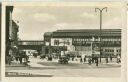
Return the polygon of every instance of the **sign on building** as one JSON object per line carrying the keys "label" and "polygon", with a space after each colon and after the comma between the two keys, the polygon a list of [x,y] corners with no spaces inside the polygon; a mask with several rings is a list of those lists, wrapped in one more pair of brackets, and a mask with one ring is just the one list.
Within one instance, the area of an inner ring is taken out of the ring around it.
{"label": "sign on building", "polygon": [[49,46],[50,43],[48,42],[44,43],[47,45],[45,46]]}

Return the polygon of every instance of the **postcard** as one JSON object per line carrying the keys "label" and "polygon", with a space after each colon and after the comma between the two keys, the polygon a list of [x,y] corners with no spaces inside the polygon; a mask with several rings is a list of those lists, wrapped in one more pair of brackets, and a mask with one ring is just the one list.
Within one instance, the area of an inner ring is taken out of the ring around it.
{"label": "postcard", "polygon": [[127,60],[127,43],[126,12],[126,3],[122,2],[112,2],[107,2],[24,2],[3,2],[2,5],[2,33],[1,31],[2,39],[1,47],[2,51],[1,58],[2,62],[1,67],[1,74],[2,74],[1,78],[3,82],[25,82],[29,81],[34,82],[34,81],[41,82],[68,82],[72,81],[77,82],[83,81],[84,82],[126,82],[127,74],[126,68]]}

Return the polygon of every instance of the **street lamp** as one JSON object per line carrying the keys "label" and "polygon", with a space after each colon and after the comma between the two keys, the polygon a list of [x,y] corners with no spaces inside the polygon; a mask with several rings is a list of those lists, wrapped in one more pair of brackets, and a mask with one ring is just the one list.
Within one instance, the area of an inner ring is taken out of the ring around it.
{"label": "street lamp", "polygon": [[100,47],[99,45],[100,49],[100,63],[101,61],[101,35],[102,23],[102,14],[103,10],[106,10],[107,13],[107,7],[105,7],[101,9],[99,8],[95,8],[95,12],[99,11],[100,15]]}

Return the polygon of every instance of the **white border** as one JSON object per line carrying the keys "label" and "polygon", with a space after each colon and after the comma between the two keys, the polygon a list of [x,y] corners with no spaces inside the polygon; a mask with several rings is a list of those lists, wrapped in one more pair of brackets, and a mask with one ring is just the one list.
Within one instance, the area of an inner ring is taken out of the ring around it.
{"label": "white border", "polygon": [[[84,81],[91,82],[127,82],[126,79],[127,75],[126,77],[127,70],[126,72],[127,66],[126,68],[127,64],[126,60],[127,54],[127,48],[125,43],[127,43],[127,42],[126,38],[127,39],[126,35],[127,31],[126,24],[126,7],[125,2],[120,2],[122,5],[122,19],[124,23],[122,25],[123,28],[122,33],[122,59],[121,74],[121,79],[119,78],[120,79],[112,78],[100,78],[88,77],[90,78],[86,77],[87,78],[79,77],[57,77],[59,78],[55,77],[51,78],[35,77],[31,78],[32,77],[14,77],[8,78],[10,77],[5,77],[5,6],[8,5],[13,5],[28,6],[45,6],[49,5],[56,6],[54,5],[59,6],[64,6],[62,5],[71,6],[69,5],[76,6],[80,6],[85,5],[86,2],[81,2],[83,3],[77,4],[80,2],[60,2],[62,3],[58,2],[24,2],[26,3],[22,2],[14,2],[16,3],[10,2],[3,2],[2,5],[2,33],[1,31],[2,39],[2,56],[1,58],[2,62],[1,67],[2,81],[5,82],[24,82],[22,81],[26,82],[28,81],[32,82],[36,82],[34,81],[39,82],[80,82],[78,81],[86,82]],[[92,2],[91,2],[89,3],[94,3]]]}
{"label": "white border", "polygon": [[121,49],[122,53],[121,51],[122,57],[121,62],[122,60],[121,64],[122,62],[121,69],[121,82],[127,82],[127,57],[128,59],[127,52],[127,6],[126,8],[127,3],[126,5],[127,2],[124,2],[122,6],[123,6],[122,11],[122,21],[123,19],[122,28],[122,37],[121,35],[122,39],[121,45]]}
{"label": "white border", "polygon": [[1,43],[1,47],[2,45],[1,49],[1,79],[3,82],[3,78],[2,77],[5,77],[5,61],[4,63],[5,59],[5,5],[4,7],[2,3],[2,25],[1,32],[2,30],[1,35],[1,40],[2,38]]}

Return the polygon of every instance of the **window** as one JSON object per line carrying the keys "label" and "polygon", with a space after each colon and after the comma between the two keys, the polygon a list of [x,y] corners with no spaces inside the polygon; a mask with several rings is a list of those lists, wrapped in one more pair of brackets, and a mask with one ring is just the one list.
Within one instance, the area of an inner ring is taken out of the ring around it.
{"label": "window", "polygon": [[114,52],[114,50],[111,51]]}
{"label": "window", "polygon": [[72,40],[76,41],[78,40],[74,39]]}

